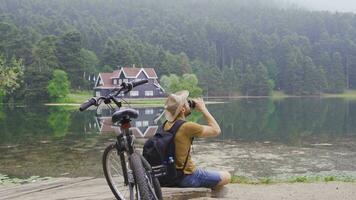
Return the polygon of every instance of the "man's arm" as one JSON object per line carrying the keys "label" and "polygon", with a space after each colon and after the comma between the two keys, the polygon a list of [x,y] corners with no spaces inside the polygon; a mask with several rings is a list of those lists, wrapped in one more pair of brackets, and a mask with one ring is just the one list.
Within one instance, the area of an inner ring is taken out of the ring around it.
{"label": "man's arm", "polygon": [[201,135],[199,136],[202,137],[211,137],[218,136],[221,132],[220,126],[218,124],[214,118],[207,109],[203,100],[204,99],[199,98],[198,99],[194,99],[194,100],[196,103],[196,110],[201,112],[206,120],[208,124],[209,125],[203,125],[203,130]]}

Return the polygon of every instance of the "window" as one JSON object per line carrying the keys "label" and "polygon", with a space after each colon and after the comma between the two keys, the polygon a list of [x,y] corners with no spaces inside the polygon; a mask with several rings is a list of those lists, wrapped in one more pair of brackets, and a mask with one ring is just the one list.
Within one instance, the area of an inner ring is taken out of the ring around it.
{"label": "window", "polygon": [[145,109],[145,114],[148,115],[153,114],[153,109]]}
{"label": "window", "polygon": [[137,121],[135,122],[136,126],[137,127],[142,127],[142,122],[141,121]]}
{"label": "window", "polygon": [[101,95],[100,96],[100,91],[96,91],[96,97],[100,97]]}
{"label": "window", "polygon": [[141,79],[135,79],[135,81],[139,81],[143,79]]}
{"label": "window", "polygon": [[139,96],[139,91],[130,91],[130,96]]}
{"label": "window", "polygon": [[123,84],[122,83],[122,79],[119,79],[119,85]]}
{"label": "window", "polygon": [[128,81],[128,79],[122,79],[124,80],[122,81],[127,83]]}
{"label": "window", "polygon": [[143,121],[142,124],[143,127],[147,127],[149,124],[149,122],[147,121]]}
{"label": "window", "polygon": [[114,79],[113,82],[114,85],[118,84],[117,83],[117,79]]}
{"label": "window", "polygon": [[145,96],[153,96],[153,91],[145,91]]}

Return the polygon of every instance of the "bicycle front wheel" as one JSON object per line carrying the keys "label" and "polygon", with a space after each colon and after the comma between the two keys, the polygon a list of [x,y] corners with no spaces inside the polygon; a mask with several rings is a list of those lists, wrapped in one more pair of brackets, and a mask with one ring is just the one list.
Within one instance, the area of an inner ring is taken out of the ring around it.
{"label": "bicycle front wheel", "polygon": [[116,198],[120,200],[132,199],[133,195],[133,185],[130,181],[125,183],[125,176],[129,179],[133,179],[132,172],[129,168],[129,164],[128,157],[125,152],[118,153],[116,146],[116,144],[110,144],[105,150],[103,156],[103,169],[106,180],[111,190]]}

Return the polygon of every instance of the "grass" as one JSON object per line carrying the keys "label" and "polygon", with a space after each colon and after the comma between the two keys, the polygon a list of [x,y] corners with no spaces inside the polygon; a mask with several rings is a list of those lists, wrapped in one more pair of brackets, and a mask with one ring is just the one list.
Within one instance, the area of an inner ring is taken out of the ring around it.
{"label": "grass", "polygon": [[281,99],[286,98],[291,96],[286,94],[282,91],[272,91],[271,97],[274,99]]}
{"label": "grass", "polygon": [[39,181],[47,180],[52,179],[49,177],[45,177],[33,176],[26,178],[22,178],[10,177],[6,175],[0,174],[0,185],[18,184],[22,184],[34,182]]}
{"label": "grass", "polygon": [[322,95],[323,97],[334,98],[343,98],[352,99],[356,99],[356,90],[345,90],[345,92],[340,94],[330,94],[326,93]]}
{"label": "grass", "polygon": [[[352,99],[356,99],[356,90],[345,90],[343,93],[337,94],[324,93],[320,95],[320,97],[325,98],[339,98]],[[297,96],[295,96],[286,94],[282,91],[273,91],[271,95],[271,98],[276,99],[281,99],[289,97],[299,97]],[[318,97],[318,95],[314,95],[314,97]],[[303,97],[304,96],[299,96],[301,97]]]}
{"label": "grass", "polygon": [[356,179],[351,177],[347,177],[327,176],[295,176],[284,179],[275,179],[268,177],[266,177],[258,179],[252,179],[244,176],[240,176],[234,175],[231,179],[231,183],[248,184],[265,184],[286,183],[314,183],[338,181],[341,182],[349,182],[356,183]]}
{"label": "grass", "polygon": [[73,93],[72,91],[64,101],[66,101],[62,103],[78,103],[80,104],[86,101],[92,97],[94,93],[92,92],[94,91],[73,91]]}

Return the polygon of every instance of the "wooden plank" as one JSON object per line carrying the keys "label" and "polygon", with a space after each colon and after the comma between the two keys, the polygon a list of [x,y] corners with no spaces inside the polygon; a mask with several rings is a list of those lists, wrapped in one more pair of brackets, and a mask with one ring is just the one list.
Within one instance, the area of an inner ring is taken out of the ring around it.
{"label": "wooden plank", "polygon": [[0,191],[0,195],[1,199],[16,199],[17,197],[30,196],[31,196],[31,194],[40,192],[45,191],[50,191],[51,189],[58,188],[71,185],[82,182],[84,181],[94,179],[92,178],[84,177],[82,178],[57,178],[52,180],[46,181],[42,181],[21,185],[15,186],[11,186],[4,190]]}
{"label": "wooden plank", "polygon": [[[101,200],[114,199],[113,195],[107,184],[105,179],[83,178],[60,178],[52,180],[36,182],[18,186],[6,186],[7,189],[2,188],[2,191],[0,193],[0,199],[7,200],[32,200],[49,199],[58,200],[62,199],[89,200]],[[210,189],[202,188],[162,188],[163,194],[166,199],[185,199],[188,197],[206,197],[210,193]]]}

